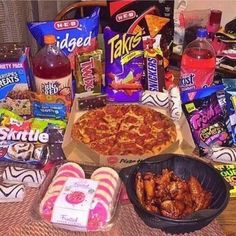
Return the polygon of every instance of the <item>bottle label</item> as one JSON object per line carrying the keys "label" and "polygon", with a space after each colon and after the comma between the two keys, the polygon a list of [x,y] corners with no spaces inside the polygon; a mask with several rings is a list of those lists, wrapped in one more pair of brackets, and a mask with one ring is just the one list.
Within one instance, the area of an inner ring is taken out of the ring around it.
{"label": "bottle label", "polygon": [[181,74],[179,84],[180,89],[183,91],[195,89],[208,87],[212,85],[214,77],[214,74],[215,68],[202,68],[195,69],[191,67],[185,66],[181,66]]}
{"label": "bottle label", "polygon": [[61,95],[65,96],[67,100],[71,100],[72,98],[72,74],[69,74],[68,76],[56,79],[46,79],[35,76],[35,78],[36,92],[41,93],[47,95]]}

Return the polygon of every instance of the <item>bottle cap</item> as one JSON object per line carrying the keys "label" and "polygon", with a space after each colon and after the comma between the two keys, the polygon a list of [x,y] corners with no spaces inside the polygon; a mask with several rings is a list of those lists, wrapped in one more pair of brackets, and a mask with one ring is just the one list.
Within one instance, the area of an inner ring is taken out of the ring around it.
{"label": "bottle cap", "polygon": [[44,43],[47,44],[54,44],[56,41],[56,39],[54,35],[45,35],[44,38]]}
{"label": "bottle cap", "polygon": [[207,37],[208,34],[207,29],[203,28],[199,28],[197,31],[197,37],[203,38]]}

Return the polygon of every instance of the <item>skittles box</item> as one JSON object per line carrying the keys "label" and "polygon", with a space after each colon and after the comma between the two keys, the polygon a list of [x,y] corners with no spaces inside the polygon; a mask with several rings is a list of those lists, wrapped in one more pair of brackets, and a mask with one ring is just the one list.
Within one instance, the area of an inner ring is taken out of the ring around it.
{"label": "skittles box", "polygon": [[28,92],[30,88],[30,81],[31,76],[29,62],[28,58],[29,56],[29,47],[27,47],[23,44],[19,43],[5,43],[0,45],[0,108],[5,108],[14,112],[20,115],[30,115],[30,101],[28,96]]}

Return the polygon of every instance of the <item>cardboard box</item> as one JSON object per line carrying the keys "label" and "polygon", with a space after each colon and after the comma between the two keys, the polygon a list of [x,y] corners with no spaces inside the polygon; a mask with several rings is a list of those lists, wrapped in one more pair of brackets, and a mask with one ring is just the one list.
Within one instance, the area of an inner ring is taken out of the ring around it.
{"label": "cardboard box", "polygon": [[29,61],[29,53],[30,49],[22,44],[18,43],[5,43],[0,45],[0,108],[5,108],[14,112],[20,115],[30,115],[31,111],[30,110],[30,102],[26,91],[30,90],[31,76]]}
{"label": "cardboard box", "polygon": [[[119,169],[135,164],[146,158],[151,156],[119,156],[117,155],[103,156],[92,150],[86,145],[82,143],[76,143],[71,137],[71,131],[72,127],[75,122],[84,112],[78,110],[77,100],[75,97],[74,103],[72,107],[72,111],[69,119],[62,146],[65,155],[67,160],[76,162],[80,164],[92,165],[99,166],[108,166]],[[193,142],[191,142],[192,138],[190,133],[187,133],[185,136],[187,138],[188,142],[183,143],[183,139],[182,134],[180,130],[184,130],[187,132],[189,132],[188,127],[186,125],[186,121],[184,117],[178,122],[175,122],[177,130],[177,141],[162,153],[172,153],[191,154],[195,146]],[[155,109],[158,111],[166,114],[166,110]],[[183,146],[186,150],[182,150]]]}

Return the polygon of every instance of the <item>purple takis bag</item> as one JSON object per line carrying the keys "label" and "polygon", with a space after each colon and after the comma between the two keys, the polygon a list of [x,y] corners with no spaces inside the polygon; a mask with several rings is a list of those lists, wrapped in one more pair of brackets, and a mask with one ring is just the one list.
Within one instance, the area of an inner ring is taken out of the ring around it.
{"label": "purple takis bag", "polygon": [[105,85],[104,92],[108,94],[108,98],[110,101],[125,102],[132,102],[139,101],[143,87],[142,75],[143,73],[143,47],[142,36],[141,32],[137,34],[126,34],[114,32],[110,28],[106,27],[104,30],[105,52]]}

